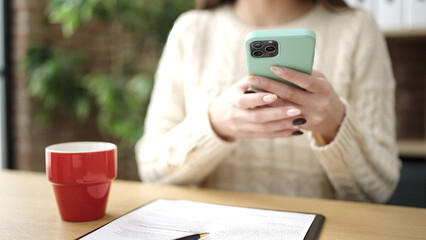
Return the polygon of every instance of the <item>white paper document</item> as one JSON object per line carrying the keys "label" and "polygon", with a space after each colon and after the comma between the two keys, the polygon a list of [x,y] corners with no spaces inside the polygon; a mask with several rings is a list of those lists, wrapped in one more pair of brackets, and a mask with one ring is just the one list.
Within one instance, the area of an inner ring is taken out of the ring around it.
{"label": "white paper document", "polygon": [[179,200],[172,200],[160,199],[141,207],[113,221],[81,238],[85,240],[94,239],[114,240],[119,239],[139,239],[162,240],[169,240],[193,234],[207,232],[210,234],[202,240],[225,239],[242,239],[246,240],[257,239],[265,239],[272,240],[276,239],[297,240],[303,240],[309,229],[315,217],[315,214],[299,213],[229,206]]}

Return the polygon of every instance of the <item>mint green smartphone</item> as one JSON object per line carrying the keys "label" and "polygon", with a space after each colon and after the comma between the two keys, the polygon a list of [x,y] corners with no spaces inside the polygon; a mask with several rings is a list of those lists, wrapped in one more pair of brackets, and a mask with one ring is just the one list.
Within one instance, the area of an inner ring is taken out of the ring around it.
{"label": "mint green smartphone", "polygon": [[[288,30],[275,30],[255,31],[248,34],[245,41],[248,70],[249,75],[255,75],[270,78],[288,85],[300,88],[300,87],[292,83],[277,77],[270,69],[271,66],[280,66],[289,68],[311,75],[314,59],[316,36],[312,30],[306,29],[290,29]],[[252,87],[261,90],[255,87]]]}

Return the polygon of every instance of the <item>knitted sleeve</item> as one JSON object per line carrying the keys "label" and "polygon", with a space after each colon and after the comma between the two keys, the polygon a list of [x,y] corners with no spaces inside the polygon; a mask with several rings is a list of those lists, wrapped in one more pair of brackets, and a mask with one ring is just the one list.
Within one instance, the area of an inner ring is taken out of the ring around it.
{"label": "knitted sleeve", "polygon": [[348,98],[341,98],[346,107],[346,114],[335,140],[325,146],[319,146],[310,133],[311,149],[313,149],[336,192],[336,198],[350,200],[378,202],[385,202],[392,194],[399,180],[401,164],[397,152],[394,104],[394,93],[395,83],[385,42],[373,18],[368,14],[364,14],[353,63],[353,80]]}
{"label": "knitted sleeve", "polygon": [[152,182],[178,184],[196,184],[205,178],[225,157],[232,150],[235,143],[228,143],[219,138],[212,130],[208,116],[207,107],[199,112],[191,114],[185,113],[184,66],[185,62],[184,49],[184,38],[193,36],[198,28],[197,15],[193,12],[188,12],[179,17],[170,33],[156,73],[155,83],[145,123],[145,132],[143,138],[138,141],[135,148],[140,177],[143,181]]}

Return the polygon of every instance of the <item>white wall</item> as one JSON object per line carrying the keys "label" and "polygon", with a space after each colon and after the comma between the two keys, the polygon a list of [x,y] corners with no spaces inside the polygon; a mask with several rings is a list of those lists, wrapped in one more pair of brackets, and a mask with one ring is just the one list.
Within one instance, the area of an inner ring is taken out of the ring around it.
{"label": "white wall", "polygon": [[355,8],[360,8],[368,11],[372,13],[381,29],[389,31],[395,30],[400,31],[400,30],[421,29],[426,29],[426,0],[354,0],[344,0],[348,5]]}

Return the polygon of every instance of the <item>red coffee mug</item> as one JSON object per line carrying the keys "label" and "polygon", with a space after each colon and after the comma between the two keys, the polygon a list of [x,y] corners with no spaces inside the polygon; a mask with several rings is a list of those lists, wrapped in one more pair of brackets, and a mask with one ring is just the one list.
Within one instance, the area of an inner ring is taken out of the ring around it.
{"label": "red coffee mug", "polygon": [[66,221],[78,222],[98,219],[104,217],[111,181],[116,177],[117,167],[117,146],[111,143],[101,142],[72,142],[56,144],[46,147],[46,171],[48,180],[52,183],[61,218]]}

